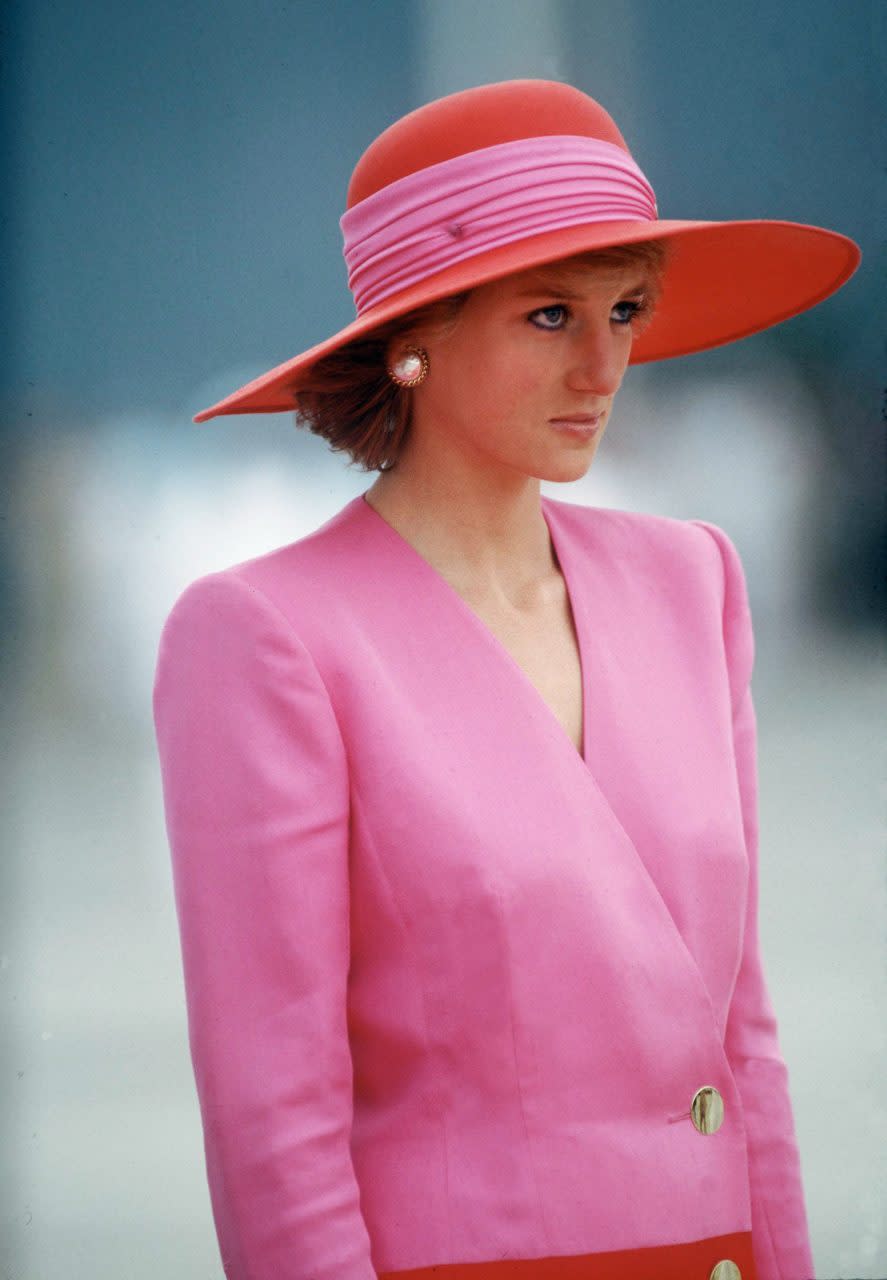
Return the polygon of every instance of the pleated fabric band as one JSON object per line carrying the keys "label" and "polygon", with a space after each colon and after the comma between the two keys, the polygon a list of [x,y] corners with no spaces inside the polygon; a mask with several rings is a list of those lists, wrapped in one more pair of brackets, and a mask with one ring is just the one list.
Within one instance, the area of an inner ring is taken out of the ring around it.
{"label": "pleated fabric band", "polygon": [[718,1262],[731,1261],[738,1270],[742,1280],[757,1280],[750,1232],[744,1231],[681,1244],[606,1252],[583,1255],[535,1259],[446,1264],[393,1272],[379,1272],[379,1280],[709,1280]]}
{"label": "pleated fabric band", "polygon": [[473,151],[427,167],[396,180],[348,209],[340,220],[349,282],[359,314],[436,272],[486,250],[552,230],[594,222],[656,220],[658,212],[653,189],[628,152],[612,143],[580,135],[555,135],[516,140]]}

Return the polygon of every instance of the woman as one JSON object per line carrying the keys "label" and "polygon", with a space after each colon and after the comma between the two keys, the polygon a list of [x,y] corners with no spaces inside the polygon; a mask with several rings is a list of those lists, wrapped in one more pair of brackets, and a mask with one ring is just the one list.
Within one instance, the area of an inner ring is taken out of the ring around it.
{"label": "woman", "polygon": [[860,261],[857,246],[833,232],[782,222],[707,223],[659,220],[653,193],[609,115],[588,96],[562,84],[523,80],[473,89],[424,106],[382,133],[356,166],[342,223],[357,320],[196,417],[297,408],[303,421],[379,477],[311,536],[190,584],[172,609],[160,642],[154,704],[186,981],[191,1051],[202,1112],[209,1184],[225,1272],[233,1280],[370,1280],[374,1277],[801,1280],[813,1272],[787,1075],[760,958],[752,631],[742,567],[729,536],[712,524],[566,504],[540,495],[540,481],[573,481],[589,470],[628,365],[715,346],[783,320],[835,292]]}

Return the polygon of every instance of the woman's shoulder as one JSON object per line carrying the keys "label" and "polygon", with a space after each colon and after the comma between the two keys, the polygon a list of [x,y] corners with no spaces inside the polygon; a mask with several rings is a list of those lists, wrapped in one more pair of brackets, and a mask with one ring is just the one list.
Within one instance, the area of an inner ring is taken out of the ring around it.
{"label": "woman's shoulder", "polygon": [[588,576],[592,590],[605,589],[612,605],[627,608],[629,614],[646,621],[658,615],[673,620],[668,624],[686,630],[700,625],[723,636],[734,696],[748,683],[754,661],[755,644],[746,578],[740,555],[730,535],[714,522],[700,518],[682,518],[610,508],[583,506],[546,498],[548,519],[565,549],[569,543],[572,565]]}
{"label": "woman's shoulder", "polygon": [[171,612],[180,612],[189,605],[195,607],[198,602],[234,600],[266,607],[287,615],[328,609],[336,596],[341,594],[349,574],[355,571],[355,554],[359,547],[360,498],[352,500],[309,532],[287,543],[200,575],[186,584],[174,602]]}
{"label": "woman's shoulder", "polygon": [[[394,575],[417,573],[417,561],[406,554],[399,538],[359,494],[303,537],[203,575],[189,582],[173,604],[169,619],[199,618],[218,626],[281,626],[296,633],[314,648],[323,649],[361,624],[362,617],[393,609],[399,596],[391,588]],[[738,554],[727,534],[711,522],[615,508],[582,505],[544,496],[543,508],[557,546],[578,575],[587,571],[597,579],[623,591],[656,593],[683,600],[685,607],[698,597],[723,600],[725,585],[732,581],[745,590]]]}
{"label": "woman's shoulder", "polygon": [[616,508],[576,504],[546,496],[543,500],[550,523],[557,525],[557,531],[577,543],[586,551],[624,566],[628,560],[635,563],[647,558],[675,569],[682,565],[704,571],[720,570],[721,560],[738,561],[738,553],[728,534],[716,524],[700,518],[675,516]]}

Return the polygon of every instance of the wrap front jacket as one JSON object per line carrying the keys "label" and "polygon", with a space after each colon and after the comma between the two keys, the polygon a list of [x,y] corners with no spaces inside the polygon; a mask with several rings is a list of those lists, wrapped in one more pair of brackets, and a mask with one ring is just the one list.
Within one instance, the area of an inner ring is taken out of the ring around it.
{"label": "wrap front jacket", "polygon": [[[715,524],[541,500],[571,602],[583,674],[584,740],[582,755],[516,661],[450,584],[359,495],[307,538],[190,583],[174,604],[160,637],[154,711],[182,950],[191,1054],[202,1117],[209,1191],[228,1280],[374,1280],[379,1276],[528,1280],[610,1278],[808,1280],[813,1273],[788,1078],[759,952],[756,727],[750,687],[754,642],[743,571],[734,544]],[[699,1131],[690,1104],[700,1086],[714,1086],[724,1103],[716,1132]]]}

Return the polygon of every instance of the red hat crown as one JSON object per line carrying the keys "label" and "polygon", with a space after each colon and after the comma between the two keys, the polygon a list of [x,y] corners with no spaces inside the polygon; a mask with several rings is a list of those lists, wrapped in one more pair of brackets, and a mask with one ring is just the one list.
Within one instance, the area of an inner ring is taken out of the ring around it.
{"label": "red hat crown", "polygon": [[410,112],[383,131],[368,147],[355,167],[348,188],[346,206],[350,207],[395,181],[421,169],[485,147],[537,136],[572,135],[594,137],[630,150],[611,116],[599,103],[571,85],[543,80],[517,80],[477,87],[439,99]]}

